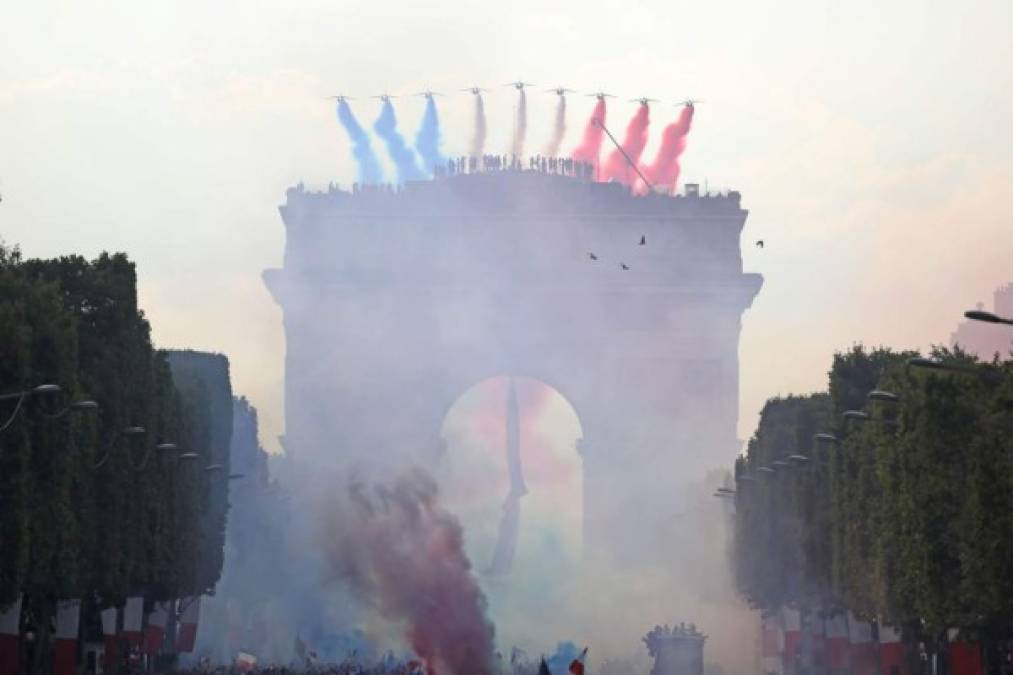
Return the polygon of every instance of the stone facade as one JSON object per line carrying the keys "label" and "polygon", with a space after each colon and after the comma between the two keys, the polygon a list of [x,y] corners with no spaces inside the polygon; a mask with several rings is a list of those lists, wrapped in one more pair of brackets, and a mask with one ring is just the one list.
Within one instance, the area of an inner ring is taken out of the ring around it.
{"label": "stone facade", "polygon": [[[280,211],[288,233],[283,268],[265,271],[265,281],[283,310],[286,335],[286,451],[306,467],[332,467],[353,464],[384,466],[437,461],[443,448],[439,433],[448,408],[469,386],[495,375],[535,377],[558,390],[576,410],[584,432],[578,448],[584,462],[585,548],[614,557],[649,560],[663,554],[656,543],[670,533],[678,510],[678,484],[729,462],[738,450],[738,348],[741,316],[763,284],[760,275],[743,273],[739,237],[747,216],[738,193],[632,196],[625,187],[527,171],[503,171],[407,184],[403,189],[308,192],[301,186],[290,189]],[[644,527],[627,527],[632,517]]]}

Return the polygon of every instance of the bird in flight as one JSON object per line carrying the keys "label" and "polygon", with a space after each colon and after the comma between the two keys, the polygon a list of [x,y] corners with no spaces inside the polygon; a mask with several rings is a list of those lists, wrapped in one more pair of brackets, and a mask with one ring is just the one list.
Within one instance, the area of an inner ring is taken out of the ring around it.
{"label": "bird in flight", "polygon": [[639,245],[644,246],[642,245],[646,245],[646,236],[644,235],[642,235],[640,239]]}
{"label": "bird in flight", "polygon": [[621,270],[626,271],[628,271],[630,268],[624,263],[620,263],[620,266]]}
{"label": "bird in flight", "polygon": [[762,239],[756,241],[756,246],[760,248],[764,248],[764,242]]}
{"label": "bird in flight", "polygon": [[598,258],[593,252],[589,252],[588,255],[591,261],[596,261],[598,260]]}

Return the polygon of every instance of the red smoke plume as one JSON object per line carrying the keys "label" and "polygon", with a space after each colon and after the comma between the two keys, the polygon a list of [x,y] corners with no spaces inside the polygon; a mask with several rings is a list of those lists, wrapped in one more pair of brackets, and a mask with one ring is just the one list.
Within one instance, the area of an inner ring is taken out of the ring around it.
{"label": "red smoke plume", "polygon": [[644,174],[653,185],[667,186],[674,192],[679,177],[680,171],[679,158],[685,149],[687,141],[687,136],[690,131],[695,108],[691,104],[683,107],[677,120],[664,129],[660,148],[653,164],[643,168]]}
{"label": "red smoke plume", "polygon": [[[649,113],[649,105],[641,104],[636,113],[628,124],[622,146],[626,153],[632,161],[634,166],[638,165],[640,157],[648,141]],[[638,178],[635,171],[620,151],[616,149],[611,152],[603,165],[600,180],[607,181],[611,179],[631,186]]]}
{"label": "red smoke plume", "polygon": [[604,98],[599,98],[586,125],[583,135],[581,144],[574,150],[571,156],[576,161],[592,163],[597,166],[604,133],[602,128],[598,122],[604,123],[606,119],[606,103]]}
{"label": "red smoke plume", "polygon": [[456,519],[438,505],[436,482],[424,472],[414,471],[389,484],[377,484],[370,489],[364,482],[354,480],[349,484],[347,498],[334,504],[324,523],[323,544],[332,573],[347,583],[360,598],[387,619],[406,622],[406,636],[416,654],[425,661],[429,675],[491,675],[494,669],[494,627],[485,615],[486,602],[463,549],[462,530]]}

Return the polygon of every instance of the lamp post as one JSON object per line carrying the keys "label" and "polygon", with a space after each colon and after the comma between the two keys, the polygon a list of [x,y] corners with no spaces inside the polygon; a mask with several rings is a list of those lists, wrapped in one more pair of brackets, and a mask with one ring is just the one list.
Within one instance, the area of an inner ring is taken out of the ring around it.
{"label": "lamp post", "polygon": [[976,309],[964,312],[964,316],[969,319],[987,323],[1013,325],[1013,319],[1009,318],[1001,317],[991,312]]}

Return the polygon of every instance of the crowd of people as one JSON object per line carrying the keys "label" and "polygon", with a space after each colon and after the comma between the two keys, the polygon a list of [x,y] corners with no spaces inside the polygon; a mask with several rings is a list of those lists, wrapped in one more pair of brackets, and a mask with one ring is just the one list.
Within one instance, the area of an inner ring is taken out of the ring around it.
{"label": "crowd of people", "polygon": [[590,181],[594,175],[594,164],[563,157],[545,157],[538,155],[529,157],[525,165],[523,159],[515,155],[487,155],[480,156],[464,156],[448,159],[445,166],[437,166],[434,170],[434,177],[438,178],[457,175],[501,171],[520,171],[525,170],[547,174],[564,175]]}

